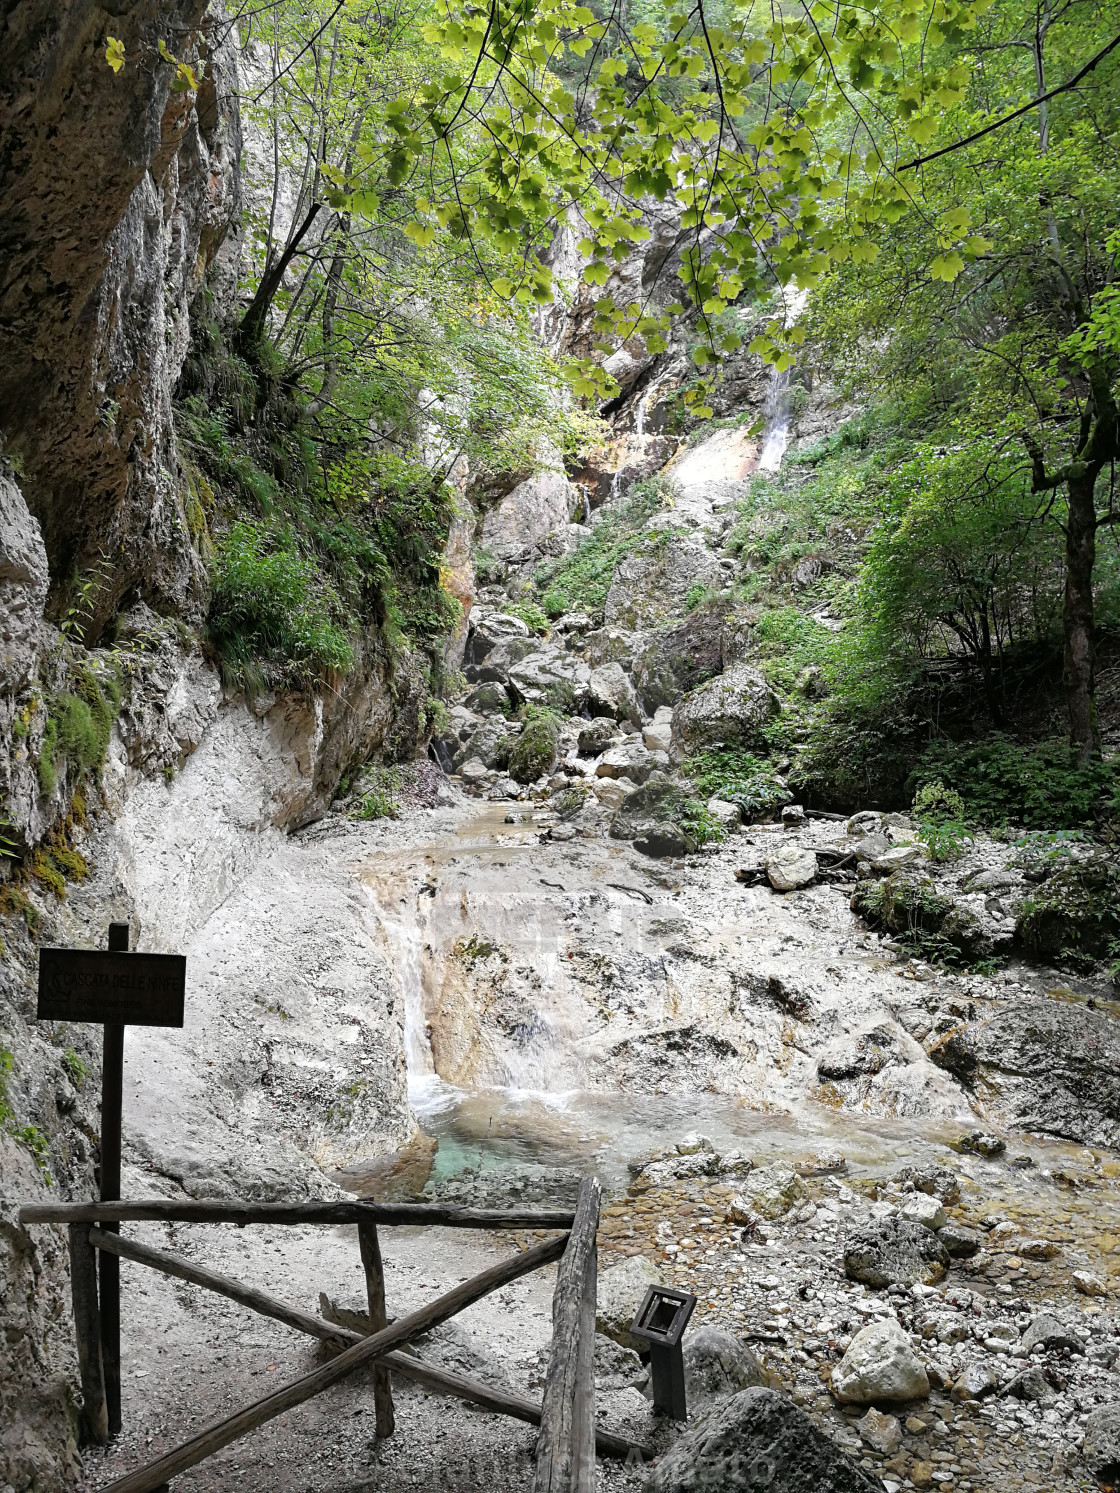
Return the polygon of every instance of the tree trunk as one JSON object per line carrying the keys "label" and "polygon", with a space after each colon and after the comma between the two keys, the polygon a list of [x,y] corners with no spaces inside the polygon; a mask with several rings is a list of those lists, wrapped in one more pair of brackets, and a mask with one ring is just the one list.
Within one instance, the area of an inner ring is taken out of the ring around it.
{"label": "tree trunk", "polygon": [[1093,572],[1095,560],[1097,517],[1095,509],[1095,474],[1070,474],[1068,483],[1069,513],[1066,535],[1064,608],[1064,676],[1070,725],[1070,740],[1077,762],[1084,765],[1100,753],[1101,747],[1095,704],[1095,669],[1093,627]]}

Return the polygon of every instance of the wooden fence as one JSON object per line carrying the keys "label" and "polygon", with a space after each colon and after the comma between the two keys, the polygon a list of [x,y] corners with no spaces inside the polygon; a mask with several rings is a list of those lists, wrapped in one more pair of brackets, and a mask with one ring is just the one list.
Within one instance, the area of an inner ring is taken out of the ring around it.
{"label": "wooden fence", "polygon": [[[327,1362],[202,1431],[150,1463],[111,1482],[102,1493],[150,1493],[265,1422],[319,1394],[363,1366],[371,1366],[377,1435],[393,1434],[392,1374],[540,1427],[533,1493],[592,1493],[596,1454],[626,1457],[646,1450],[595,1426],[593,1365],[600,1183],[591,1176],[582,1182],[575,1212],[479,1210],[428,1204],[383,1204],[368,1202],[273,1204],[218,1201],[139,1201],[27,1206],[20,1211],[21,1224],[60,1224],[68,1227],[74,1314],[87,1438],[102,1445],[109,1440],[109,1402],[119,1391],[119,1344],[106,1339],[99,1308],[97,1258],[126,1259],[209,1290],[304,1333],[334,1344],[340,1351]],[[140,1221],[188,1223],[356,1224],[367,1291],[370,1332],[364,1335],[292,1307],[255,1288],[216,1273],[172,1253],[129,1240],[116,1231],[121,1224]],[[454,1316],[489,1293],[556,1260],[560,1261],[553,1303],[553,1334],[542,1406],[426,1362],[407,1346],[410,1340]],[[420,1309],[388,1323],[378,1225],[433,1225],[478,1229],[541,1229],[562,1231],[472,1277]]]}

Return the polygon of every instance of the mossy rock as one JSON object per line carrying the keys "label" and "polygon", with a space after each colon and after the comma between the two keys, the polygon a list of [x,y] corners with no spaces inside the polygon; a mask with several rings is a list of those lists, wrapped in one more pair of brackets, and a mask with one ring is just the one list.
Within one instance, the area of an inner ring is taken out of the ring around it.
{"label": "mossy rock", "polygon": [[655,770],[644,784],[628,795],[617,811],[609,832],[612,838],[631,842],[641,852],[656,858],[677,857],[697,850],[699,841],[690,824],[696,809],[695,802],[673,785],[666,775]]}
{"label": "mossy rock", "polygon": [[902,871],[878,881],[868,880],[858,886],[851,900],[851,909],[866,920],[870,926],[898,934],[919,930],[931,933],[941,932],[943,923],[957,909],[951,899],[938,892],[932,880],[909,871]]}
{"label": "mossy rock", "polygon": [[551,771],[556,764],[559,747],[559,732],[557,722],[549,718],[542,717],[529,721],[509,752],[508,770],[511,777],[520,784],[527,785]]}
{"label": "mossy rock", "polygon": [[860,884],[852,896],[850,907],[873,928],[884,930],[910,941],[924,956],[956,962],[957,952],[972,961],[992,954],[992,941],[974,914],[939,891],[931,879],[908,867],[880,881],[871,880]]}
{"label": "mossy rock", "polygon": [[1042,957],[1090,962],[1107,956],[1112,941],[1120,939],[1120,864],[1104,854],[1096,854],[1085,860],[1068,863],[1055,872],[1021,908],[1016,930],[1019,937],[1031,951]]}

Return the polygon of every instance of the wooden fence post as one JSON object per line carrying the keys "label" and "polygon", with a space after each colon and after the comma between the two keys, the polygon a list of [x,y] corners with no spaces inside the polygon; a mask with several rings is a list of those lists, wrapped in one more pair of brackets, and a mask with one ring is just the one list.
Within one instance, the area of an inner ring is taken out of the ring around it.
{"label": "wooden fence post", "polygon": [[596,1177],[586,1177],[581,1184],[574,1224],[559,1267],[553,1301],[553,1337],[544,1393],[533,1493],[592,1493],[595,1481],[594,1345],[597,1280],[597,1236],[602,1186]]}
{"label": "wooden fence post", "polygon": [[[388,1325],[384,1283],[384,1271],[376,1224],[371,1222],[358,1224],[359,1242],[366,1283],[370,1332],[377,1333]],[[396,1427],[389,1368],[382,1364],[374,1364],[373,1371],[376,1434],[379,1438],[390,1437]]]}
{"label": "wooden fence post", "polygon": [[109,1438],[108,1417],[102,1359],[100,1314],[98,1300],[98,1266],[96,1253],[89,1241],[89,1227],[78,1223],[68,1228],[73,1309],[83,1401],[82,1424],[85,1437],[97,1444],[105,1445]]}

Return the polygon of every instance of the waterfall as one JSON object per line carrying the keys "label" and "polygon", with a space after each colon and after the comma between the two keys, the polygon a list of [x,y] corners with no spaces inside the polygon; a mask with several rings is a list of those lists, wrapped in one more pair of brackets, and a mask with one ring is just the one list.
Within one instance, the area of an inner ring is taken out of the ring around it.
{"label": "waterfall", "polygon": [[[778,473],[789,441],[791,372],[789,368],[780,371],[771,365],[763,409],[764,424],[756,470],[760,473]],[[808,295],[808,290],[798,290],[791,285],[784,288],[782,294],[784,324],[787,329],[796,323],[804,309]]]}
{"label": "waterfall", "polygon": [[756,470],[761,473],[775,473],[779,471],[783,457],[788,445],[790,420],[789,403],[790,369],[779,370],[771,366],[763,409],[764,426]]}

